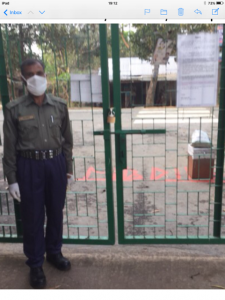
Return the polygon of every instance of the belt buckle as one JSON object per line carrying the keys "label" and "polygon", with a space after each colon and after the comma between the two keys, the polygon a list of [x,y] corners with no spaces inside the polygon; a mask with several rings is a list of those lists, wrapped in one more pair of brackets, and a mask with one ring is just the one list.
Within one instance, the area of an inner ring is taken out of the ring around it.
{"label": "belt buckle", "polygon": [[49,157],[50,159],[53,158],[53,150],[49,150]]}

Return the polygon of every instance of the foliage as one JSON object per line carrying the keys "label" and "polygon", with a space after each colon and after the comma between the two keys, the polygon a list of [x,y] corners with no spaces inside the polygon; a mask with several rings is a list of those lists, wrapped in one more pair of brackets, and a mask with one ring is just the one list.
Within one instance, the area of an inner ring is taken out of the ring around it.
{"label": "foliage", "polygon": [[133,50],[136,55],[141,59],[150,60],[155,48],[158,39],[161,38],[165,41],[170,39],[174,41],[174,48],[172,54],[176,56],[176,47],[177,35],[180,34],[195,33],[204,31],[205,32],[213,32],[218,25],[212,24],[133,24],[132,26],[137,30],[131,35],[131,41]]}
{"label": "foliage", "polygon": [[[171,54],[176,56],[176,50],[177,34],[186,34],[202,32],[212,32],[217,29],[217,25],[209,24],[133,24],[133,26],[136,30],[134,34],[131,37],[131,41],[134,53],[141,59],[151,61],[153,54],[155,50],[158,39],[161,38],[165,42],[171,39],[173,48]],[[157,83],[159,66],[155,61],[154,65],[153,74],[149,84],[148,89],[146,96],[146,106],[154,106],[154,102]]]}

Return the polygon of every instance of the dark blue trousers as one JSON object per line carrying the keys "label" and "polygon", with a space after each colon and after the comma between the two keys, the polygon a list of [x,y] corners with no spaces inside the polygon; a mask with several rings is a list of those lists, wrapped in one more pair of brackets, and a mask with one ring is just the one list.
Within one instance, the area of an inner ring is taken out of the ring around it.
{"label": "dark blue trousers", "polygon": [[[31,267],[38,267],[43,265],[45,252],[52,254],[61,252],[62,242],[63,214],[63,209],[65,202],[67,181],[66,170],[66,164],[64,155],[61,154],[51,159],[41,160],[36,160],[18,157],[17,166],[17,178],[21,195],[21,211],[23,230],[23,238],[24,252],[28,259],[26,263]],[[45,212],[47,217],[47,223],[46,232],[44,233]]]}

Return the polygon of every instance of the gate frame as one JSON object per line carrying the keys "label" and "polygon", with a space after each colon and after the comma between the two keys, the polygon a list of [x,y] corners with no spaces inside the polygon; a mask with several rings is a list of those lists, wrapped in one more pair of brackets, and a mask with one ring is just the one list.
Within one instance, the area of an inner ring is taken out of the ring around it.
{"label": "gate frame", "polygon": [[[108,239],[98,239],[97,235],[95,239],[77,239],[63,238],[63,244],[81,244],[104,245],[111,245],[115,244],[115,231],[114,212],[113,191],[112,168],[111,140],[110,125],[107,121],[108,112],[110,107],[109,90],[108,62],[107,37],[107,28],[105,24],[99,24],[100,51],[101,65],[101,75],[103,107],[103,115],[104,137],[105,161],[106,187],[107,214],[108,222]],[[5,109],[5,105],[10,101],[9,98],[6,69],[4,53],[2,33],[0,23],[0,91],[2,99],[3,113]],[[15,221],[16,225],[17,237],[0,237],[0,243],[4,242],[9,243],[23,243],[22,230],[22,223],[20,209],[20,203],[14,199]]]}
{"label": "gate frame", "polygon": [[[214,237],[204,238],[190,238],[186,237],[172,238],[167,237],[150,239],[146,238],[132,238],[126,239],[124,235],[124,221],[123,188],[123,177],[122,179],[123,169],[122,162],[120,158],[122,149],[122,147],[119,135],[115,134],[115,139],[116,171],[117,193],[117,207],[118,229],[118,240],[119,244],[225,244],[225,238],[221,238],[221,222],[223,187],[224,154],[225,128],[225,88],[224,84],[225,80],[225,25],[223,25],[223,33],[222,56],[221,70],[220,93],[218,129],[217,150],[216,172],[215,187],[214,216],[214,232],[213,230]],[[120,63],[119,30],[118,24],[111,24],[112,42],[113,77],[113,97],[114,107],[116,114],[115,132],[117,131],[121,131],[121,104],[120,81]]]}

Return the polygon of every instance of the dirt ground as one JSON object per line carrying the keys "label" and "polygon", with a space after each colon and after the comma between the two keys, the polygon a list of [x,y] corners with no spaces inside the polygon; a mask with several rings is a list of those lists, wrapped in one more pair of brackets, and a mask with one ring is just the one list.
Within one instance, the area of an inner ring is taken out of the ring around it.
{"label": "dirt ground", "polygon": [[[187,148],[190,142],[192,134],[196,129],[206,131],[215,149],[217,143],[218,109],[204,108],[187,108],[183,109],[169,108],[136,108],[122,110],[122,129],[166,129],[166,134],[127,135],[127,170],[123,170],[124,222],[125,237],[130,238],[140,238],[153,239],[161,237],[207,237],[212,236],[213,226],[215,178],[210,181],[209,176],[199,179],[192,179],[189,175]],[[74,239],[108,239],[108,221],[106,191],[104,147],[104,141],[103,136],[94,136],[92,131],[103,130],[103,120],[101,108],[93,109],[82,109],[70,110],[70,118],[72,123],[74,150],[74,172],[75,180],[68,190],[64,214],[64,237]],[[3,177],[2,163],[0,169],[1,206],[0,215],[0,236],[16,234],[14,210],[12,199],[5,192],[7,185]],[[115,147],[114,134],[111,138],[112,154],[112,173],[114,196],[114,209],[116,228],[117,224],[116,174],[115,169]],[[222,236],[224,237],[225,218],[223,213],[222,220]],[[2,130],[3,116],[1,111],[0,120],[2,138]],[[1,158],[3,155],[3,147],[0,147]],[[111,125],[111,129],[113,132],[115,126]]]}

